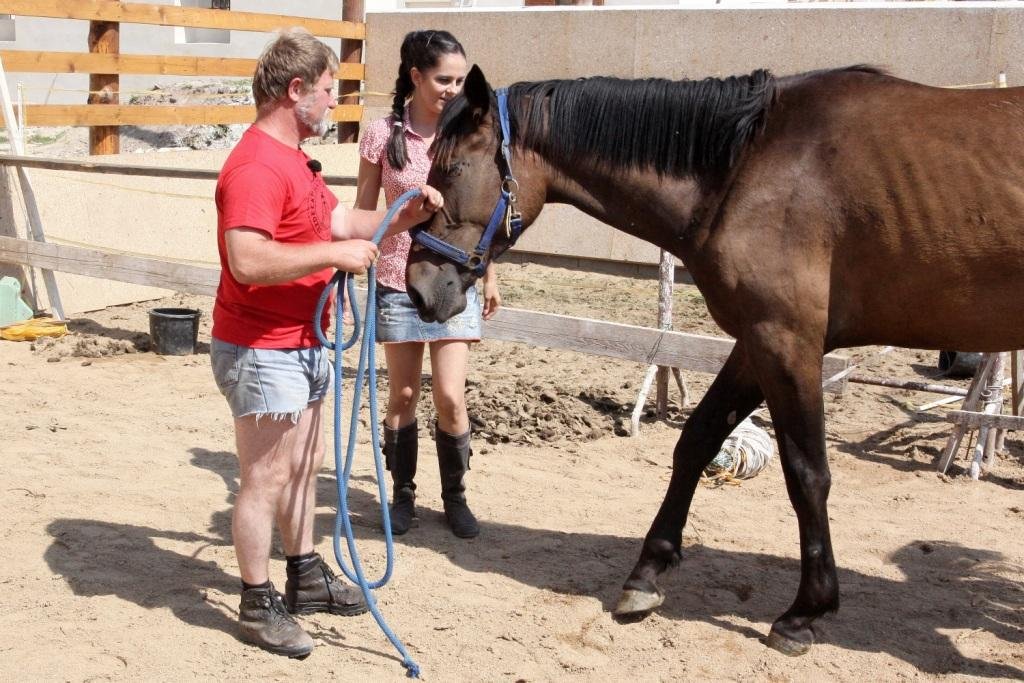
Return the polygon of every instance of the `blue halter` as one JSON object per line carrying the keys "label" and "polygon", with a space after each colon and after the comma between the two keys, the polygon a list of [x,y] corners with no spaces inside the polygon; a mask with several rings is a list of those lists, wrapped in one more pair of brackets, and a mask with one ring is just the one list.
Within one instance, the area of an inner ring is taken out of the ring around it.
{"label": "blue halter", "polygon": [[516,207],[518,186],[512,172],[509,142],[511,138],[507,100],[507,89],[501,88],[496,91],[498,111],[501,130],[501,157],[503,164],[500,195],[484,232],[471,254],[428,233],[425,228],[416,228],[410,232],[413,240],[418,244],[457,264],[470,270],[475,276],[482,277],[487,265],[486,255],[499,228],[503,227],[510,244],[514,244],[521,234],[523,229],[521,215]]}

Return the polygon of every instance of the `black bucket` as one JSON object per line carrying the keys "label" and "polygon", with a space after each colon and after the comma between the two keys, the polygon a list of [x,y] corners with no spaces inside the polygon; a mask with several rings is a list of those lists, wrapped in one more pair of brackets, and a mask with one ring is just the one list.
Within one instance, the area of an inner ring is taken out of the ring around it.
{"label": "black bucket", "polygon": [[150,334],[154,351],[161,355],[189,355],[194,353],[198,336],[200,312],[198,310],[183,308],[156,308],[149,311]]}
{"label": "black bucket", "polygon": [[975,352],[940,351],[937,366],[939,370],[943,372],[946,377],[955,378],[964,378],[971,377],[977,372],[983,354]]}

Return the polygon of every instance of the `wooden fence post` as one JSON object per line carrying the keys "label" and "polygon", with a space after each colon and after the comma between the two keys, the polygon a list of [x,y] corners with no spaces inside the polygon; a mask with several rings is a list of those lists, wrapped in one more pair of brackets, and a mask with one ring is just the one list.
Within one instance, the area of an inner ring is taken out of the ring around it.
{"label": "wooden fence post", "polygon": [[[363,40],[341,39],[341,62],[359,64],[362,60]],[[339,99],[341,104],[358,104],[361,81],[346,80],[339,82]],[[364,0],[343,0],[342,11],[342,21],[364,22]],[[338,122],[338,143],[352,143],[358,140],[360,122]]]}
{"label": "wooden fence post", "polygon": [[[119,22],[91,21],[88,42],[90,52],[102,54],[119,54]],[[119,74],[90,74],[88,104],[119,104]],[[114,154],[119,153],[119,126],[92,126],[89,130],[89,149],[91,155]]]}

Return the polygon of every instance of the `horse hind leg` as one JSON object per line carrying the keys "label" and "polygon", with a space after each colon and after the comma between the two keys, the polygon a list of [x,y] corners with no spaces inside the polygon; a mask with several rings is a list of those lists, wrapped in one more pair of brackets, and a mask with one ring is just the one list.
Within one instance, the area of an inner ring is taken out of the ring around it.
{"label": "horse hind leg", "polygon": [[612,614],[619,620],[632,621],[644,617],[664,602],[664,594],[657,584],[657,577],[669,567],[677,564],[681,556],[682,533],[696,487],[704,469],[719,451],[724,440],[738,423],[747,417],[762,401],[762,394],[747,363],[743,349],[737,344],[716,378],[685,424],[673,455],[673,473],[664,499],[643,544],[639,559],[624,585],[622,594]]}
{"label": "horse hind leg", "polygon": [[763,343],[756,344],[749,340],[752,359],[772,417],[788,493],[798,519],[801,555],[801,577],[797,595],[790,608],[773,623],[767,642],[770,647],[789,655],[805,654],[814,642],[813,621],[824,614],[839,609],[838,582],[829,529],[827,502],[831,481],[826,452],[821,382],[821,346],[800,339],[797,335],[774,330],[763,336]]}

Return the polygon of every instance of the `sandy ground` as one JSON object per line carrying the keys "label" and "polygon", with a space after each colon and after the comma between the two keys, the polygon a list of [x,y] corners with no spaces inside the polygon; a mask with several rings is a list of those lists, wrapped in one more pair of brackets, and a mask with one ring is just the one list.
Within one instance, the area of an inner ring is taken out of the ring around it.
{"label": "sandy ground", "polygon": [[[615,426],[629,410],[645,369],[634,364],[488,341],[473,351],[471,410],[492,438],[478,440],[468,491],[484,532],[471,542],[453,538],[444,527],[429,436],[421,434],[420,525],[398,541],[395,576],[378,594],[382,610],[423,670],[424,680],[508,681],[670,679],[838,680],[1024,678],[1024,444],[1012,435],[994,473],[975,483],[963,478],[963,454],[949,477],[939,477],[932,463],[950,430],[939,409],[920,416],[913,409],[936,396],[856,385],[826,404],[833,482],[830,510],[843,599],[839,614],[820,621],[818,645],[805,657],[789,659],[762,644],[772,620],[790,604],[799,578],[797,526],[777,464],[741,486],[700,487],[686,533],[684,562],[662,579],[669,598],[658,612],[638,624],[617,624],[609,615],[669,480],[672,447],[687,411],[674,410],[667,423],[646,418],[639,438],[614,436]],[[207,366],[209,298],[177,298],[89,313],[74,323],[75,335],[51,344],[0,342],[1,429],[7,465],[0,498],[5,514],[0,630],[0,678],[8,680],[132,680],[332,678],[342,680],[399,680],[404,672],[370,616],[302,618],[318,647],[301,663],[266,654],[235,640],[238,575],[230,540],[230,512],[238,475],[229,416]],[[509,305],[637,323],[654,323],[657,283],[509,265],[501,273]],[[197,356],[165,357],[146,351],[147,311],[153,305],[191,305],[206,313]],[[365,560],[375,578],[383,568],[383,544],[369,454],[365,446],[356,467],[350,506]],[[934,352],[900,351],[869,363],[868,373],[913,379],[934,377]],[[320,474],[317,545],[330,556],[335,501],[333,465]],[[677,289],[677,329],[715,332],[694,289]],[[712,378],[687,373],[692,391],[699,397]],[[273,557],[272,577],[283,586],[283,557]]]}

